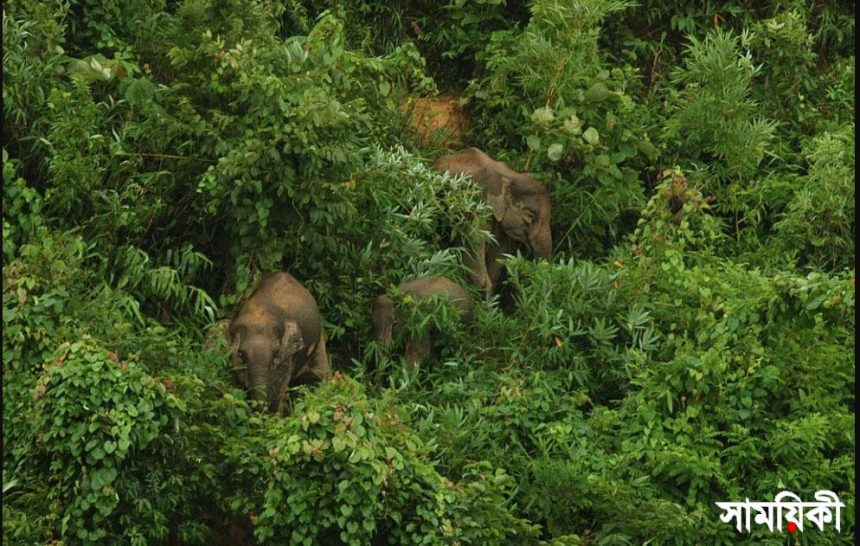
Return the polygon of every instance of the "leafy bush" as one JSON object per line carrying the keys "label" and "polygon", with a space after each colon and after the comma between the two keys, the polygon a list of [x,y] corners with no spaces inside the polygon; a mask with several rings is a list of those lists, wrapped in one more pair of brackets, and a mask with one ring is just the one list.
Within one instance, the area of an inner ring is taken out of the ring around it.
{"label": "leafy bush", "polygon": [[768,19],[758,21],[753,27],[750,46],[756,58],[762,62],[759,76],[762,80],[762,85],[755,87],[762,105],[768,109],[769,117],[780,120],[782,124],[790,124],[781,132],[786,135],[798,134],[798,128],[803,129],[807,118],[816,118],[809,104],[810,92],[814,93],[812,73],[816,57],[813,47],[814,38],[808,31],[806,18],[804,12],[789,10]]}
{"label": "leafy bush", "polygon": [[440,475],[426,459],[430,453],[418,436],[408,429],[396,408],[384,398],[379,404],[368,400],[356,382],[337,375],[331,383],[307,395],[298,403],[291,418],[281,421],[270,430],[269,455],[262,464],[267,487],[255,534],[262,542],[301,544],[339,540],[346,544],[365,544],[382,539],[387,544],[499,544],[532,534],[533,530],[524,520],[514,517],[505,506],[506,488],[511,479],[504,472],[481,465],[466,468],[460,481],[456,484]]}
{"label": "leafy bush", "polygon": [[82,239],[70,237],[52,237],[47,230],[43,229],[36,234],[41,236],[39,243],[22,246],[21,258],[4,265],[3,318],[4,326],[3,351],[8,360],[8,368],[26,370],[30,373],[38,373],[41,365],[55,349],[59,330],[71,322],[69,306],[70,293],[82,290],[88,279],[76,272],[81,266],[86,249]]}
{"label": "leafy bush", "polygon": [[779,246],[783,249],[792,249],[808,263],[829,269],[853,266],[855,249],[853,232],[855,223],[854,161],[855,153],[853,130],[843,130],[836,133],[825,132],[811,142],[805,154],[810,165],[807,174],[797,179],[797,189],[774,227]]}
{"label": "leafy bush", "polygon": [[45,222],[42,213],[43,200],[38,191],[28,185],[24,179],[15,177],[16,163],[10,159],[4,148],[3,153],[3,208],[7,212],[4,218],[3,231],[3,253],[4,261],[11,261],[17,254],[17,250],[22,244],[32,241],[35,237],[37,229]]}
{"label": "leafy bush", "polygon": [[[753,77],[759,69],[754,63],[749,52],[742,54],[738,46],[747,47],[748,36],[737,36],[728,31],[714,30],[701,41],[691,36],[685,66],[673,73],[673,83],[682,87],[675,112],[667,122],[664,138],[668,141],[676,141],[688,151],[683,155],[699,159],[704,163],[717,181],[749,177],[764,157],[776,125],[765,118],[758,116],[759,108],[749,97]],[[708,155],[696,157],[704,152]]]}
{"label": "leafy bush", "polygon": [[[435,172],[415,155],[400,147],[387,150],[376,148],[360,174],[345,182],[338,190],[346,194],[349,223],[335,229],[349,229],[327,243],[338,250],[331,256],[348,256],[352,259],[340,259],[337,269],[331,268],[330,260],[321,254],[316,262],[309,263],[306,276],[324,311],[326,319],[341,328],[332,328],[332,336],[337,338],[343,330],[359,329],[356,333],[369,334],[370,312],[373,299],[392,285],[417,276],[444,275],[467,286],[467,275],[461,263],[462,253],[475,249],[490,210],[478,197],[482,191],[479,186],[463,178]],[[340,297],[344,293],[352,294],[351,298]]]}
{"label": "leafy bush", "polygon": [[[854,540],[854,175],[854,6],[846,2],[632,2],[611,0],[370,1],[238,0],[16,2],[4,3],[3,176],[3,398],[4,540],[30,544],[311,544],[782,544],[786,538],[758,526],[748,536],[719,521],[715,501],[770,498],[785,488],[809,500],[817,489],[833,489],[845,503],[841,532],[806,529],[800,543],[849,544]],[[478,185],[429,167],[439,148],[423,148],[398,105],[442,88],[471,111],[474,124],[464,140],[545,183],[551,195],[555,254],[549,262],[506,256],[507,299],[476,300],[474,322],[456,327],[450,307],[438,302],[404,305],[403,336],[440,329],[438,351],[412,376],[370,339],[371,302],[397,284],[420,275],[445,275],[469,288],[462,258],[483,238],[488,212]],[[263,414],[227,381],[227,351],[208,348],[201,330],[244,300],[262,274],[288,269],[312,291],[324,316],[335,379],[289,393],[295,410],[286,418]]]}
{"label": "leafy bush", "polygon": [[[45,150],[44,143],[37,138],[44,135],[49,94],[52,87],[59,84],[62,71],[63,43],[66,27],[64,20],[69,6],[61,1],[40,3],[22,2],[11,2],[3,7],[3,68],[4,72],[3,101],[4,118],[2,132],[4,150],[9,150],[12,157],[24,158],[25,178],[42,170],[38,162]],[[4,157],[4,179],[6,162]]]}
{"label": "leafy bush", "polygon": [[33,422],[36,449],[35,456],[50,477],[51,497],[62,507],[59,535],[65,538],[91,542],[144,544],[153,540],[164,540],[168,535],[168,525],[176,510],[184,510],[187,491],[163,472],[163,464],[173,456],[167,431],[180,417],[181,409],[176,399],[161,382],[145,373],[135,362],[120,361],[118,356],[103,349],[91,340],[84,339],[77,343],[60,346],[34,389],[35,402]]}
{"label": "leafy bush", "polygon": [[[509,29],[528,21],[528,4],[519,0],[451,0],[443,2],[429,2],[425,0],[401,0],[397,2],[350,1],[334,0],[322,2],[302,2],[300,7],[293,7],[293,11],[307,14],[306,18],[291,17],[295,19],[311,19],[328,10],[347,22],[347,36],[349,44],[364,47],[378,54],[387,53],[405,43],[414,43],[427,63],[427,68],[440,88],[447,90],[458,88],[481,68],[481,61],[484,57],[483,44],[487,35],[497,30]],[[306,31],[307,22],[294,20],[291,28],[299,32]]]}
{"label": "leafy bush", "polygon": [[512,163],[513,168],[532,169],[550,186],[555,209],[577,212],[553,216],[553,230],[563,236],[555,238],[557,248],[574,254],[597,255],[612,240],[627,229],[630,217],[643,202],[643,190],[637,170],[656,158],[657,151],[647,136],[648,113],[630,96],[637,86],[634,74],[622,67],[608,68],[598,49],[599,24],[613,13],[627,7],[628,3],[608,1],[589,3],[572,0],[560,3],[536,1],[532,4],[529,24],[521,31],[502,31],[492,34],[487,48],[485,76],[471,85],[470,94],[476,113],[473,134],[480,136],[477,143],[491,154],[504,160],[514,151],[522,152],[525,163]]}

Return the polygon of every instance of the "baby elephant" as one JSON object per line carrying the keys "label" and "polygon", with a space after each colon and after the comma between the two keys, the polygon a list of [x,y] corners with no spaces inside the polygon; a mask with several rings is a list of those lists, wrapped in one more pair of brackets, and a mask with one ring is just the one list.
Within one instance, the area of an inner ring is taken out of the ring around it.
{"label": "baby elephant", "polygon": [[268,404],[268,410],[275,413],[281,412],[285,394],[292,380],[303,377],[315,381],[329,376],[330,372],[321,317],[315,299],[306,288],[287,272],[277,272],[266,277],[255,292],[241,307],[223,333],[235,350],[229,363],[238,381],[254,399],[265,400]]}
{"label": "baby elephant", "polygon": [[[450,299],[459,311],[460,317],[463,322],[470,322],[473,317],[474,302],[466,290],[456,283],[447,278],[439,276],[429,276],[402,283],[397,288],[401,293],[411,295],[416,299],[421,299],[436,295]],[[391,343],[393,330],[403,319],[396,310],[393,300],[387,295],[381,295],[374,301],[372,318],[375,337],[383,347],[388,348]],[[406,362],[407,370],[411,372],[414,368],[415,363],[425,358],[430,349],[431,344],[430,335],[415,339],[408,339],[406,347]]]}

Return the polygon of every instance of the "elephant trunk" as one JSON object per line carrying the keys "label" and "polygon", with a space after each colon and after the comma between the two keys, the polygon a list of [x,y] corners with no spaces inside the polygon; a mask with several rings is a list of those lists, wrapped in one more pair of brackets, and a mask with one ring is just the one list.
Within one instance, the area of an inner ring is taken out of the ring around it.
{"label": "elephant trunk", "polygon": [[274,368],[271,373],[268,394],[269,411],[277,414],[280,410],[281,402],[285,397],[290,385],[295,366],[295,354],[289,354],[276,361]]}
{"label": "elephant trunk", "polygon": [[392,340],[392,334],[393,326],[392,322],[389,322],[386,327],[382,334],[379,338],[381,346],[385,348],[390,347]]}
{"label": "elephant trunk", "polygon": [[552,252],[552,238],[549,221],[549,206],[547,203],[547,214],[541,218],[538,226],[530,235],[530,244],[532,248],[535,259],[543,259],[550,260]]}
{"label": "elephant trunk", "polygon": [[268,383],[268,371],[265,366],[257,365],[248,365],[248,393],[253,400],[264,401],[269,400]]}
{"label": "elephant trunk", "polygon": [[247,388],[249,397],[254,400],[267,402],[271,407],[272,392],[272,376],[271,372],[272,352],[266,347],[251,343],[245,345],[243,358],[246,368]]}
{"label": "elephant trunk", "polygon": [[268,396],[268,411],[274,414],[278,414],[280,407],[281,398],[277,392],[273,393],[270,392]]}

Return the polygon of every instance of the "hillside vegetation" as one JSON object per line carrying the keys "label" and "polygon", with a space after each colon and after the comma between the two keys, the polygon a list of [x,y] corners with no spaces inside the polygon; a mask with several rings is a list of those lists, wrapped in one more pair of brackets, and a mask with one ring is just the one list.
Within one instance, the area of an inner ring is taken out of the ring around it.
{"label": "hillside vegetation", "polygon": [[[204,545],[215,544],[427,545],[854,544],[855,498],[855,121],[854,3],[839,0],[727,2],[594,0],[9,0],[3,9],[3,539],[8,544]],[[333,379],[291,390],[292,413],[282,418],[265,412],[229,381],[226,350],[203,348],[212,323],[231,316],[266,272],[288,270],[314,294],[325,321]],[[472,284],[462,260],[481,238],[490,211],[475,183],[433,170],[449,134],[431,138],[403,113],[410,99],[451,96],[468,116],[462,141],[543,182],[552,197],[553,260],[508,256],[504,291],[487,302]],[[384,352],[371,333],[371,302],[396,284],[420,275],[444,275],[469,287],[478,302],[473,324],[459,328],[444,305],[418,309],[406,319],[405,333],[442,329],[434,353],[412,373],[405,371],[401,339]],[[833,490],[845,504],[840,524],[790,535],[757,524],[746,534],[721,521],[715,501],[768,501],[785,489],[810,502],[819,489]]]}

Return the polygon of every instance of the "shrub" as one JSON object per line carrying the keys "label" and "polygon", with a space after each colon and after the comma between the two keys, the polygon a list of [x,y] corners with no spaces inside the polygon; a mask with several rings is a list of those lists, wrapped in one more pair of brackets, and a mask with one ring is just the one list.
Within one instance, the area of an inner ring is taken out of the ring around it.
{"label": "shrub", "polygon": [[346,544],[364,544],[381,540],[389,544],[446,544],[454,542],[465,544],[498,544],[531,535],[534,530],[523,520],[513,516],[505,506],[506,488],[511,479],[503,472],[481,464],[465,469],[461,480],[456,484],[440,475],[431,463],[424,461],[430,454],[428,448],[404,422],[397,408],[384,398],[380,403],[367,399],[359,384],[342,376],[336,376],[333,381],[302,398],[294,409],[294,416],[273,425],[263,468],[267,487],[255,534],[263,542],[299,544],[339,540]]}
{"label": "shrub", "polygon": [[643,190],[638,171],[656,158],[657,151],[647,136],[648,113],[632,98],[637,85],[634,74],[624,67],[609,67],[598,50],[598,34],[602,21],[629,4],[610,1],[591,3],[572,0],[560,3],[537,1],[531,5],[531,20],[522,31],[501,31],[493,34],[487,47],[485,75],[471,86],[469,94],[476,114],[473,132],[479,145],[497,158],[508,159],[513,151],[519,152],[525,160],[511,163],[514,169],[533,170],[550,187],[554,210],[570,212],[553,215],[556,248],[579,255],[594,256],[605,250],[618,235],[629,229],[629,219],[643,202]]}
{"label": "shrub", "polygon": [[57,535],[65,539],[85,542],[145,544],[150,541],[167,539],[172,519],[188,499],[179,477],[165,473],[165,463],[175,456],[168,431],[181,417],[181,406],[164,384],[146,373],[134,362],[121,361],[116,354],[103,349],[93,340],[84,338],[79,342],[61,345],[34,388],[35,403],[33,420],[36,460],[49,478],[50,497],[59,503],[60,525]]}
{"label": "shrub", "polygon": [[[760,67],[755,65],[749,52],[742,53],[739,47],[748,47],[749,35],[736,36],[731,31],[715,30],[701,40],[691,36],[687,47],[685,67],[675,70],[672,82],[681,87],[672,116],[665,124],[664,140],[678,148],[682,157],[693,159],[696,165],[705,167],[714,178],[708,180],[708,191],[715,193],[720,189],[719,182],[748,179],[765,156],[776,126],[772,121],[760,116],[758,106],[750,97],[752,82]],[[720,206],[725,206],[723,194],[718,192]]]}
{"label": "shrub", "polygon": [[3,152],[3,207],[5,211],[3,227],[3,252],[4,262],[9,262],[17,256],[17,252],[21,245],[33,241],[37,230],[45,221],[42,213],[43,199],[39,192],[27,184],[23,178],[15,176],[17,162],[11,160],[4,148]]}
{"label": "shrub", "polygon": [[[45,116],[48,106],[50,90],[61,83],[64,36],[66,29],[65,20],[68,10],[67,3],[56,1],[40,3],[11,1],[3,6],[3,69],[4,73],[3,100],[3,149],[9,151],[11,156],[24,160],[25,176],[39,187],[44,187],[43,170],[39,162],[45,151],[45,143],[38,138],[45,135],[47,127]],[[4,157],[4,182],[6,162]]]}
{"label": "shrub", "polygon": [[[368,1],[236,0],[13,2],[4,3],[4,74],[3,404],[4,540],[32,544],[233,544],[258,543],[483,544],[777,544],[786,538],[760,527],[742,536],[718,519],[715,501],[768,500],[785,488],[808,500],[817,489],[833,489],[843,500],[842,533],[807,529],[798,541],[846,545],[854,540],[854,330],[854,105],[853,6],[845,2],[653,2],[640,6],[617,0]],[[410,377],[369,342],[371,301],[400,282],[421,275],[445,275],[469,287],[461,257],[483,237],[488,211],[477,185],[427,166],[440,149],[423,148],[398,106],[408,97],[436,94],[441,86],[474,113],[473,129],[463,139],[547,184],[553,202],[554,260],[505,257],[510,300],[476,300],[475,321],[461,329],[445,304],[405,305],[404,335],[441,327],[441,352]],[[262,414],[227,382],[226,351],[201,350],[201,327],[242,301],[261,274],[286,268],[312,290],[326,319],[332,365],[351,374],[290,392],[295,412],[287,417]]]}
{"label": "shrub", "polygon": [[776,234],[776,246],[782,250],[791,250],[807,264],[828,269],[854,266],[854,224],[855,210],[854,173],[853,168],[855,155],[853,129],[832,133],[826,132],[812,140],[804,152],[810,167],[806,175],[798,178],[794,194],[774,226]]}

